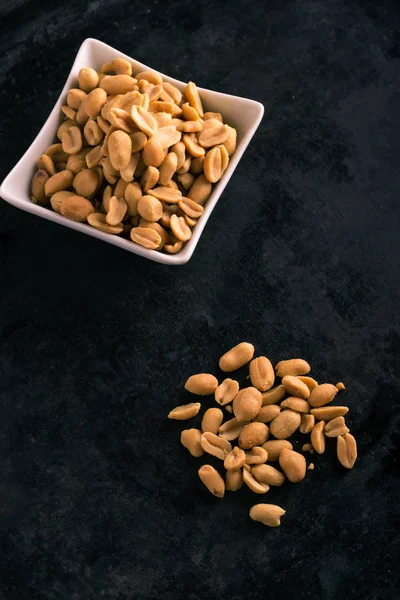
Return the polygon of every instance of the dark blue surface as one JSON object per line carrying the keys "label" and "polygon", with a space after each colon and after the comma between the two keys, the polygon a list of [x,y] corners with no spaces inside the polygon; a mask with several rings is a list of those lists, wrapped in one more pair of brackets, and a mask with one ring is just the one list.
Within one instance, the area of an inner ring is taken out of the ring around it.
{"label": "dark blue surface", "polygon": [[[216,208],[188,265],[173,268],[155,264],[18,210],[0,201],[0,598],[7,600],[152,600],[161,596],[167,600],[254,600],[270,598],[394,600],[399,597],[399,357],[400,21],[399,2],[342,0],[261,2],[94,2],[43,3],[35,0],[3,4],[0,43],[0,180],[6,174],[34,138],[56,100],[82,40],[94,36],[161,71],[205,87],[254,98],[265,104],[266,114],[260,128]],[[181,384],[192,372],[215,369],[220,353],[245,338],[274,361],[298,355],[310,360],[317,380],[347,383],[340,402],[350,406],[349,424],[358,441],[360,457],[353,472],[345,472],[335,460],[333,444],[325,455],[314,459],[316,467],[303,483],[269,491],[265,501],[281,504],[288,512],[275,531],[251,522],[247,513],[252,504],[264,500],[246,490],[216,500],[200,485],[196,471],[203,459],[193,460],[179,445],[180,424],[166,422],[165,415],[181,398]]]}

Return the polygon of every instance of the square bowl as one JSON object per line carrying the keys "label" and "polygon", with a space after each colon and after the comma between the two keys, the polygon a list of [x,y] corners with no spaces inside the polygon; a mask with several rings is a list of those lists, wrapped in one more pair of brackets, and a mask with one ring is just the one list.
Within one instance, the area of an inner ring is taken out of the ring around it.
{"label": "square bowl", "polygon": [[[37,161],[40,156],[54,141],[57,129],[62,120],[61,107],[65,103],[68,90],[76,86],[78,73],[82,67],[93,67],[96,71],[105,63],[119,57],[123,57],[132,63],[134,73],[146,70],[154,70],[96,39],[88,38],[82,43],[60,96],[44,125],[26,152],[4,180],[0,188],[1,197],[18,208],[92,236],[154,261],[172,265],[184,264],[191,258],[204,228],[216,204],[262,119],[265,107],[259,102],[198,87],[205,110],[221,113],[226,123],[237,129],[237,147],[229,162],[227,169],[218,183],[214,185],[213,190],[204,207],[204,211],[193,230],[192,237],[177,254],[166,254],[145,248],[123,238],[102,232],[87,224],[73,221],[47,208],[35,204],[31,201],[30,188]],[[173,84],[183,92],[187,84],[160,73],[164,80]]]}

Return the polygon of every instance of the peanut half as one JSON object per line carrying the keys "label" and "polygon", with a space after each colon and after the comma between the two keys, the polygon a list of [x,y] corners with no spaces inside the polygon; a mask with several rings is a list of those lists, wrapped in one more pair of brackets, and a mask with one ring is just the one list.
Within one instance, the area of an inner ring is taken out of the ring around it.
{"label": "peanut half", "polygon": [[215,391],[215,398],[216,402],[222,406],[226,405],[233,401],[239,391],[239,385],[237,381],[229,378],[226,378],[217,388]]}
{"label": "peanut half", "polygon": [[278,460],[281,452],[284,448],[291,450],[293,449],[292,443],[287,440],[270,440],[264,443],[262,447],[267,451],[268,455],[268,460],[273,462]]}
{"label": "peanut half", "polygon": [[342,415],[331,420],[325,425],[324,432],[326,436],[331,438],[341,436],[349,433],[349,430]]}
{"label": "peanut half", "polygon": [[185,389],[194,394],[200,395],[202,396],[212,394],[214,393],[218,386],[218,381],[216,377],[210,374],[206,373],[203,373],[194,375],[188,378],[185,384]]}
{"label": "peanut half", "polygon": [[305,360],[301,359],[291,359],[289,360],[281,361],[277,364],[275,368],[277,376],[282,378],[288,375],[292,376],[305,375],[310,372],[311,368],[309,364]]}
{"label": "peanut half", "polygon": [[337,437],[337,454],[339,461],[345,468],[349,469],[353,468],[354,465],[357,458],[357,446],[355,438],[349,433],[346,433],[345,435]]}
{"label": "peanut half", "polygon": [[269,465],[261,464],[253,467],[252,472],[253,476],[261,483],[264,483],[273,486],[282,486],[286,479],[284,475],[277,469]]}
{"label": "peanut half", "polygon": [[269,527],[277,527],[281,525],[280,518],[287,512],[279,506],[272,504],[261,503],[253,506],[250,510],[249,514],[252,520],[260,522]]}
{"label": "peanut half", "polygon": [[176,407],[168,413],[168,419],[183,420],[187,420],[197,415],[202,405],[198,402],[196,403],[190,403],[185,405],[181,405]]}
{"label": "peanut half", "polygon": [[198,471],[199,477],[203,483],[212,494],[219,498],[223,498],[225,491],[225,483],[221,475],[217,472],[215,468],[210,465],[203,465]]}
{"label": "peanut half", "polygon": [[253,386],[260,391],[264,392],[270,389],[273,385],[275,380],[275,376],[273,367],[270,360],[266,356],[261,356],[251,360],[249,368],[250,370],[250,379]]}
{"label": "peanut half", "polygon": [[201,437],[200,444],[204,451],[224,461],[226,457],[232,449],[230,442],[225,439],[218,436],[213,433],[209,432],[204,432]]}
{"label": "peanut half", "polygon": [[292,450],[287,449],[283,449],[279,456],[279,463],[287,478],[293,483],[297,483],[303,480],[305,476],[306,472],[306,461],[303,455]]}
{"label": "peanut half", "polygon": [[262,464],[266,462],[268,458],[268,454],[266,450],[262,447],[254,446],[246,454],[246,459],[245,461],[247,465],[258,465]]}
{"label": "peanut half", "polygon": [[200,443],[202,432],[198,429],[193,428],[186,430],[182,431],[181,436],[181,442],[184,447],[188,449],[192,456],[196,457],[200,457],[204,454],[204,450],[202,448]]}
{"label": "peanut half", "polygon": [[231,349],[222,356],[219,361],[219,365],[221,370],[225,372],[231,372],[238,369],[243,366],[250,361],[253,357],[255,349],[253,345],[246,342],[242,342]]}
{"label": "peanut half", "polygon": [[218,408],[210,408],[205,411],[203,416],[201,424],[201,428],[203,432],[211,432],[217,434],[224,417],[222,410]]}

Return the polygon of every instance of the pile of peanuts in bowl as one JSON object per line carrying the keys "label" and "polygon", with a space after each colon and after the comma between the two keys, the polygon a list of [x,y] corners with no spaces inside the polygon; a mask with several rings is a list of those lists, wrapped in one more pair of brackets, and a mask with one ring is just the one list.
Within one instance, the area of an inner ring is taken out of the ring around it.
{"label": "pile of peanuts in bowl", "polygon": [[[215,402],[227,411],[228,420],[224,422],[225,414],[219,407],[210,407],[203,414],[200,426],[181,431],[181,443],[193,457],[200,458],[205,454],[219,459],[225,470],[224,478],[211,464],[204,464],[198,470],[199,479],[213,495],[219,498],[224,497],[226,491],[238,491],[244,484],[256,494],[264,495],[270,490],[270,486],[283,486],[286,482],[299,483],[306,477],[306,472],[314,470],[314,463],[307,464],[304,454],[293,449],[293,444],[287,439],[297,432],[310,436],[310,441],[302,445],[301,452],[322,455],[325,451],[327,438],[335,440],[337,457],[343,468],[352,469],[357,458],[357,444],[343,417],[350,411],[347,406],[331,405],[337,394],[345,389],[344,383],[319,383],[307,374],[312,370],[307,361],[297,358],[279,361],[274,368],[270,360],[265,356],[254,357],[255,347],[247,342],[242,342],[225,353],[219,360],[220,370],[226,373],[234,372],[249,363],[249,377],[251,385],[241,389],[237,380],[226,377],[220,384],[216,377],[209,373],[201,373],[190,376],[185,384],[185,389],[192,394],[203,396],[214,395]],[[270,527],[279,527],[281,518],[287,511],[275,504],[259,503],[250,508],[250,517]],[[168,415],[169,419],[186,420],[196,417],[201,409],[201,402],[192,402],[174,408]],[[279,464],[280,469],[272,466],[270,462]],[[276,377],[282,378],[279,384]],[[232,447],[234,439],[237,444]]]}
{"label": "pile of peanuts in bowl", "polygon": [[131,62],[118,58],[103,65],[98,72],[92,68],[81,68],[78,77],[78,87],[69,90],[66,102],[61,108],[64,118],[57,131],[58,142],[53,144],[39,157],[31,188],[32,201],[77,222],[82,222],[111,235],[120,235],[143,247],[172,254],[179,252],[192,235],[192,231],[201,216],[214,184],[221,179],[236,148],[237,130],[223,122],[221,113],[204,112],[199,92],[193,81],[187,84],[184,93],[153,71],[144,71],[133,75]]}

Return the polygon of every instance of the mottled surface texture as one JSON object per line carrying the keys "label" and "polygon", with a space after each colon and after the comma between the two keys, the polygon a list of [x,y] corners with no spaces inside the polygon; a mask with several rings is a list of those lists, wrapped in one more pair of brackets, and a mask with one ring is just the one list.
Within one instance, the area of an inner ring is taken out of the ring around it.
{"label": "mottled surface texture", "polygon": [[[135,0],[43,3],[35,0],[3,3],[0,42],[1,180],[30,144],[56,100],[80,43],[88,36],[96,37],[161,70],[213,89],[251,97],[265,103],[265,118],[212,216],[190,263],[168,269],[18,210],[0,201],[0,510],[0,597],[5,600],[180,599],[256,600],[270,598],[394,600],[399,597],[398,563],[399,549],[399,355],[400,7],[397,1],[308,0],[221,2],[139,2]],[[350,473],[336,463],[332,445],[303,483],[270,491],[265,501],[280,503],[287,511],[280,529],[267,529],[249,520],[249,507],[262,499],[245,489],[220,501],[201,486],[196,472],[203,459],[192,459],[179,444],[180,423],[166,422],[165,414],[184,397],[180,391],[184,379],[197,370],[215,371],[219,354],[244,338],[275,361],[297,355],[309,359],[319,380],[347,383],[340,400],[351,407],[349,423],[359,443],[359,461]]]}

